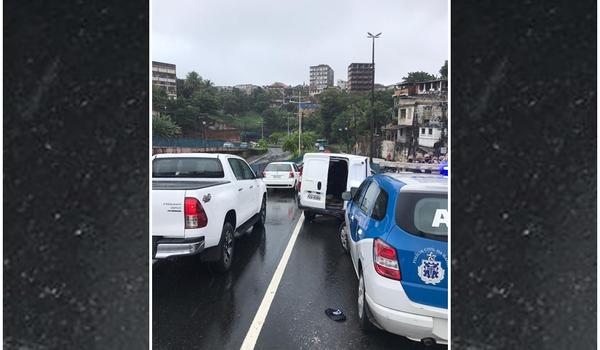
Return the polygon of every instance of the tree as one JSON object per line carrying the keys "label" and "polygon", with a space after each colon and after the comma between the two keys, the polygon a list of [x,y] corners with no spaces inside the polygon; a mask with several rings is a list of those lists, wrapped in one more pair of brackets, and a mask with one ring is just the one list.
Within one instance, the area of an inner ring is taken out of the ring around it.
{"label": "tree", "polygon": [[407,76],[402,78],[403,79],[402,83],[411,83],[435,80],[436,78],[435,76],[429,73],[421,71],[416,71],[418,72],[409,72]]}
{"label": "tree", "polygon": [[335,118],[338,114],[342,113],[345,107],[344,94],[336,89],[327,89],[319,95],[320,108],[319,113],[321,119],[323,123],[323,134],[328,140],[331,136],[332,124]]}
{"label": "tree", "polygon": [[185,79],[183,83],[181,94],[184,98],[190,98],[194,92],[204,85],[202,79],[197,72],[193,71],[187,74]]}
{"label": "tree", "polygon": [[152,110],[155,111],[164,113],[167,109],[168,104],[169,100],[166,90],[164,88],[154,85],[152,87]]}
{"label": "tree", "polygon": [[153,135],[159,137],[172,138],[181,135],[181,129],[176,123],[172,121],[170,117],[166,115],[161,115],[155,114],[152,119],[152,125]]}
{"label": "tree", "polygon": [[[298,151],[298,133],[296,130],[295,132],[286,137],[283,143],[282,148],[284,151],[288,151],[296,155],[301,154]],[[312,132],[303,132],[301,136],[302,151],[307,152],[305,151],[310,151],[314,149],[314,145],[316,142],[316,135]]]}
{"label": "tree", "polygon": [[448,60],[445,60],[445,62],[443,66],[441,68],[439,72],[441,76],[441,78],[446,79],[448,78]]}

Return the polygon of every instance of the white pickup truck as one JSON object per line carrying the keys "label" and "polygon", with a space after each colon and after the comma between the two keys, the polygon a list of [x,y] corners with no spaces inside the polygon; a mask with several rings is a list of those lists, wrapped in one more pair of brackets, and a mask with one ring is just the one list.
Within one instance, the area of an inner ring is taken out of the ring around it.
{"label": "white pickup truck", "polygon": [[262,180],[257,177],[244,159],[233,155],[223,154],[188,153],[154,155],[152,162],[152,230],[153,258],[157,259],[202,253],[203,259],[214,262],[218,270],[226,271],[232,266],[235,250],[235,238],[257,224],[264,224],[266,217],[266,187]]}

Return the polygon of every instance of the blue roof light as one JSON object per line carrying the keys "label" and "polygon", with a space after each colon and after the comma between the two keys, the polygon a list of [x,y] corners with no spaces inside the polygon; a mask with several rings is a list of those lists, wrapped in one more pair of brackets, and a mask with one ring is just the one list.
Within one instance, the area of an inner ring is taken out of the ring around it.
{"label": "blue roof light", "polygon": [[448,163],[449,162],[445,161],[440,165],[439,171],[441,175],[448,176]]}

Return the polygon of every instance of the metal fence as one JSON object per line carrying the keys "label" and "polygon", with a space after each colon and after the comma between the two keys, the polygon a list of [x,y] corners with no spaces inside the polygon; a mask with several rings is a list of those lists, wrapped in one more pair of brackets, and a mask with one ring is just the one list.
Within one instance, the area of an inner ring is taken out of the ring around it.
{"label": "metal fence", "polygon": [[[175,147],[198,148],[222,148],[227,141],[219,140],[208,140],[189,138],[179,138],[169,139],[165,138],[153,137],[152,141],[153,147]],[[241,148],[241,142],[227,142],[233,145],[228,147]],[[247,146],[243,148],[247,148]]]}

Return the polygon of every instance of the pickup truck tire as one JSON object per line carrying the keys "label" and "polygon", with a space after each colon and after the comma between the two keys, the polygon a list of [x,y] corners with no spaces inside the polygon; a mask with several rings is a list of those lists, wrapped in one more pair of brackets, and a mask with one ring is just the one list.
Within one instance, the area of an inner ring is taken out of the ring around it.
{"label": "pickup truck tire", "polygon": [[234,229],[231,223],[226,222],[223,227],[222,233],[221,240],[218,247],[219,251],[219,259],[214,263],[216,269],[220,272],[225,272],[229,270],[232,264],[234,257],[235,248]]}
{"label": "pickup truck tire", "polygon": [[261,226],[265,225],[266,221],[266,198],[263,197],[262,204],[261,202],[261,207],[258,220],[256,224]]}

